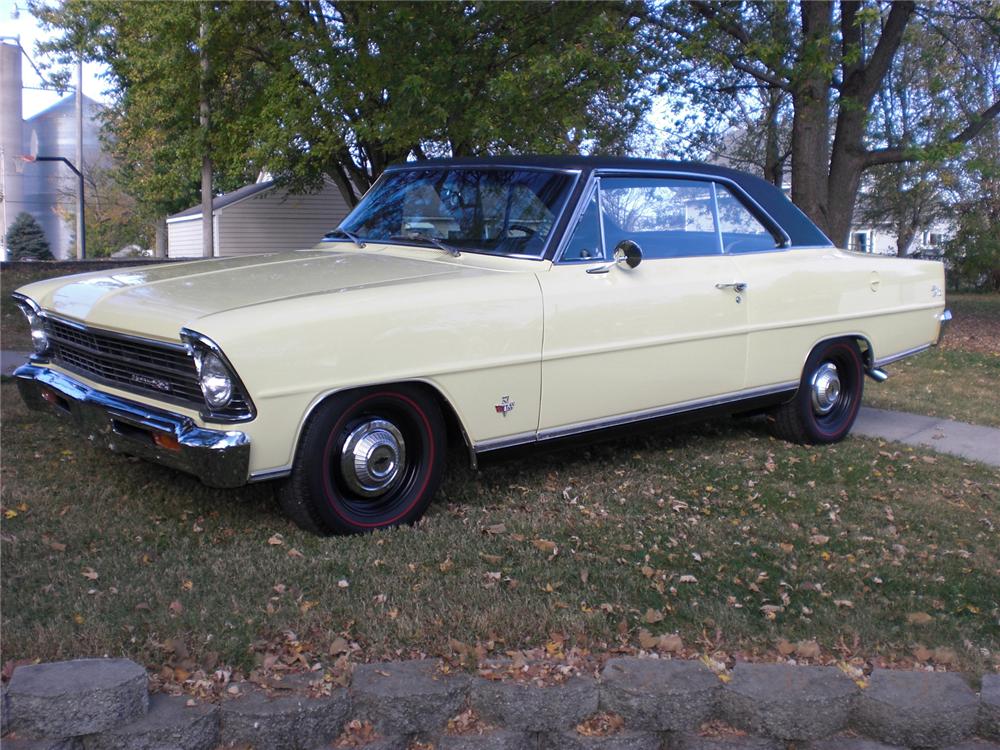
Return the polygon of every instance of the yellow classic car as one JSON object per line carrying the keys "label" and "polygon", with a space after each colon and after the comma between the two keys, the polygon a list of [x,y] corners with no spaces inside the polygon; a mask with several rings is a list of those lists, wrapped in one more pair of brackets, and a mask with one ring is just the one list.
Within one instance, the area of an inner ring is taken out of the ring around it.
{"label": "yellow classic car", "polygon": [[281,506],[299,525],[318,533],[350,533],[414,522],[425,512],[440,482],[447,449],[465,445],[473,462],[485,452],[695,411],[766,412],[777,436],[801,443],[831,443],[846,437],[859,410],[865,375],[884,381],[883,365],[931,346],[946,319],[942,263],[853,254],[836,248],[777,188],[748,174],[703,164],[629,158],[521,158],[413,161],[387,170],[343,223],[313,249],[84,274],[26,285],[15,294],[31,325],[35,353],[15,376],[26,404],[62,415],[112,448],[186,471],[215,487],[278,479]]}

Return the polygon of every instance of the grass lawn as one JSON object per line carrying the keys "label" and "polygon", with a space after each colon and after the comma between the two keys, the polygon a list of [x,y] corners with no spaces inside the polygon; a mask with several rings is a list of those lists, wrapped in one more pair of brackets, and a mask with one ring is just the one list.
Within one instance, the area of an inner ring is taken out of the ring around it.
{"label": "grass lawn", "polygon": [[877,655],[895,663],[932,660],[981,672],[1000,667],[1000,477],[988,468],[924,451],[854,437],[834,448],[804,448],[769,439],[758,424],[725,420],[693,428],[490,461],[477,475],[455,462],[438,501],[420,526],[358,538],[319,539],[300,532],[279,515],[267,485],[231,491],[212,490],[181,474],[108,453],[64,427],[58,419],[29,414],[6,383],[3,397],[2,535],[2,660],[125,654],[155,669],[186,651],[186,670],[222,663],[246,671],[279,653],[300,663],[329,665],[350,642],[353,660],[448,652],[460,642],[488,653],[539,647],[555,657],[571,646],[599,653],[632,649],[660,634],[679,633],[684,653],[773,658],[781,642],[817,641],[822,661]]}

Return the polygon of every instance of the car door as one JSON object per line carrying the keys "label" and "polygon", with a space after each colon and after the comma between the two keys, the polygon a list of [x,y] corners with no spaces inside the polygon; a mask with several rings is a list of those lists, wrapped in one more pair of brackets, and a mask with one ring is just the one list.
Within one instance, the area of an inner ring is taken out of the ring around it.
{"label": "car door", "polygon": [[[556,263],[537,277],[543,294],[544,330],[539,437],[551,437],[589,427],[616,424],[727,399],[744,388],[746,357],[746,311],[732,259],[722,253],[712,181],[653,175],[607,175],[596,178]],[[611,262],[616,244],[627,239],[637,242],[644,256],[635,269]]]}

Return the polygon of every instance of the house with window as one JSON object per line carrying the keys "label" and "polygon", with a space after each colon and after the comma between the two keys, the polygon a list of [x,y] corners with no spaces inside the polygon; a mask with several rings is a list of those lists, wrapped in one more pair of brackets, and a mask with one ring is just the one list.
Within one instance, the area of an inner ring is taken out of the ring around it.
{"label": "house with window", "polygon": [[941,257],[945,243],[954,235],[954,227],[947,221],[936,221],[930,227],[916,234],[912,242],[901,253],[897,245],[897,238],[893,228],[885,225],[857,226],[852,228],[849,239],[849,249],[856,252],[886,255],[929,257]]}

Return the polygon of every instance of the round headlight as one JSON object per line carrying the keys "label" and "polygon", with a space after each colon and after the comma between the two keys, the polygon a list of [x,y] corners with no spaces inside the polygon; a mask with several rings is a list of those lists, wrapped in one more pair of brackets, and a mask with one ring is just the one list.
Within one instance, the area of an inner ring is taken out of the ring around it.
{"label": "round headlight", "polygon": [[32,343],[35,354],[40,355],[47,354],[51,345],[44,327],[44,321],[31,306],[22,303],[20,306],[28,320],[30,328]]}
{"label": "round headlight", "polygon": [[205,352],[201,357],[199,372],[199,383],[207,404],[214,409],[222,408],[229,404],[232,398],[234,390],[232,378],[226,367],[218,355],[211,352]]}

